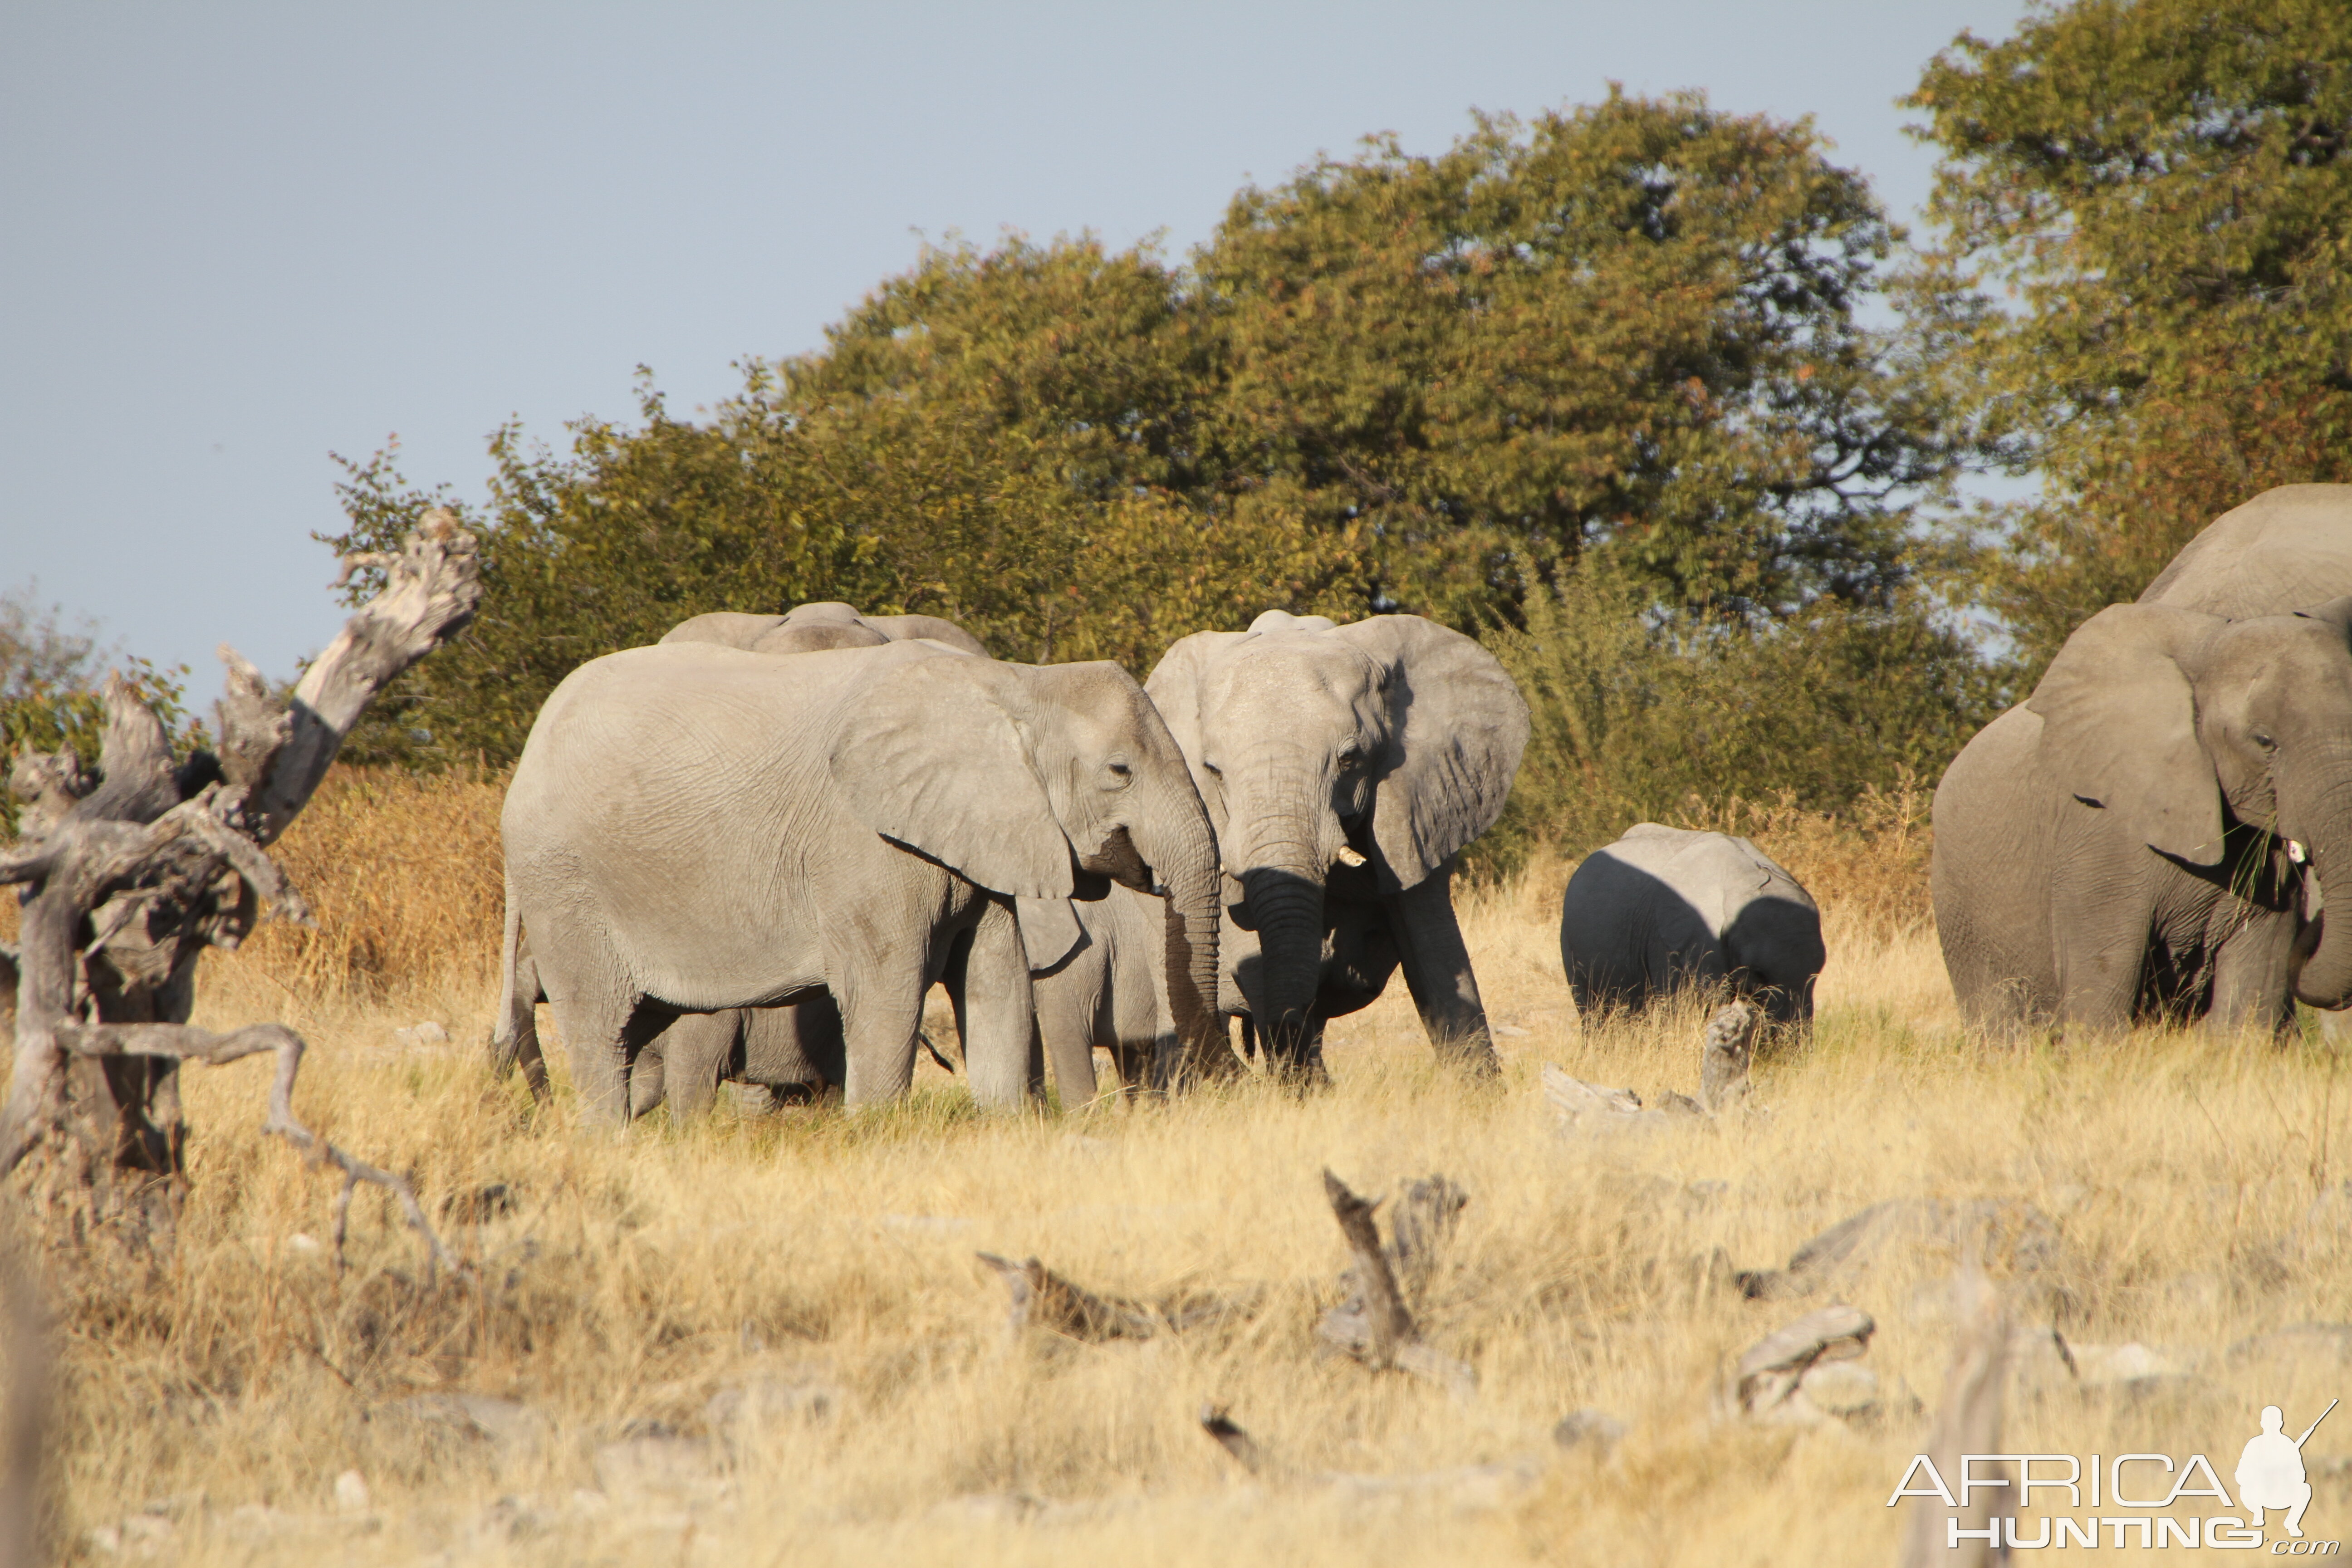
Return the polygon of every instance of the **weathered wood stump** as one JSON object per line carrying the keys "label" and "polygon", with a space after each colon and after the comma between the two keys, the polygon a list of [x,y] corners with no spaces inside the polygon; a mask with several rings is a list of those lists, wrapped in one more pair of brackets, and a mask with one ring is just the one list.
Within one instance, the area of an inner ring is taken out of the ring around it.
{"label": "weathered wood stump", "polygon": [[477,545],[447,511],[436,510],[397,553],[352,558],[344,568],[381,572],[383,583],[283,700],[231,648],[220,649],[230,677],[217,710],[218,745],[175,766],[162,721],[118,679],[106,689],[109,720],[96,777],[68,755],[18,760],[13,775],[29,803],[19,840],[0,852],[0,885],[21,886],[20,947],[1,980],[14,1003],[14,1074],[0,1118],[0,1178],[14,1177],[76,1242],[109,1230],[134,1250],[168,1245],[185,1165],[177,1072],[185,1060],[221,1064],[266,1050],[278,1057],[265,1128],[343,1173],[337,1231],[352,1185],[364,1181],[391,1188],[427,1242],[431,1268],[450,1261],[404,1180],[355,1159],[303,1128],[290,1106],[303,1041],[280,1025],[257,1025],[218,1036],[189,1027],[197,963],[206,946],[237,947],[268,905],[271,915],[308,923],[304,902],[267,851],[310,800],[352,727],[383,686],[470,621],[479,596]]}

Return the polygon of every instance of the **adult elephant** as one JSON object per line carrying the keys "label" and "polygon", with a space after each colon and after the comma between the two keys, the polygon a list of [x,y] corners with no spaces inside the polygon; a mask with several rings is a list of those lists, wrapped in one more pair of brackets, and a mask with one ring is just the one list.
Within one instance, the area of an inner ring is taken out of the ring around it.
{"label": "adult elephant", "polygon": [[[856,1105],[903,1092],[911,1073],[923,994],[963,949],[969,1080],[982,1103],[1016,1104],[1033,1089],[1030,951],[1066,952],[1078,937],[1069,898],[1107,893],[1110,878],[1166,889],[1165,961],[1171,1005],[1186,1039],[1213,1038],[1217,919],[1214,839],[1173,740],[1134,680],[1108,663],[1031,668],[966,657],[922,640],[773,658],[694,642],[628,650],[581,666],[548,699],[527,742],[506,797],[507,985],[501,1034],[519,1031],[533,989],[545,993],[591,1112],[622,1121],[633,1112],[632,1070],[642,1047],[680,1014],[773,1006],[831,994],[843,1014],[845,1099]],[[529,930],[530,974],[524,974],[519,939]]]}
{"label": "adult elephant", "polygon": [[1501,811],[1528,736],[1528,709],[1501,666],[1472,639],[1415,616],[1379,616],[1345,626],[1272,610],[1240,633],[1200,632],[1171,646],[1146,684],[1190,764],[1223,848],[1226,910],[1223,1006],[1243,1013],[1277,1071],[1319,1075],[1325,1022],[1369,1005],[1402,966],[1428,1035],[1441,1056],[1479,1075],[1497,1068],[1483,1005],[1449,895],[1455,858]]}
{"label": "adult elephant", "polygon": [[2269,489],[2211,522],[2189,543],[2139,596],[2138,603],[2165,605],[2234,619],[2288,613],[2352,595],[2352,485],[2299,484]]}
{"label": "adult elephant", "polygon": [[1720,986],[1759,1003],[1771,1023],[1803,1025],[1812,1018],[1815,981],[1826,959],[1817,904],[1792,875],[1746,838],[1642,822],[1580,863],[1563,895],[1560,936],[1563,968],[1580,1014],[1592,1019],[1613,1010],[1641,1012],[1654,1000],[1684,986]]}
{"label": "adult elephant", "polygon": [[718,611],[691,617],[665,633],[661,643],[699,642],[764,653],[793,653],[880,645],[886,642],[917,639],[935,640],[965,653],[989,658],[985,644],[951,620],[923,615],[866,616],[844,602],[809,602],[781,616]]}
{"label": "adult elephant", "polygon": [[2352,872],[2352,597],[2302,612],[2231,620],[2160,602],[2108,606],[2070,637],[2031,698],[1980,731],[1953,763],[1937,789],[1931,889],[1944,955],[1958,1000],[1970,1021],[2001,1030],[2046,1022],[2109,1030],[2142,1018],[2208,1016],[2215,1029],[2288,1026],[2295,999],[2330,1009],[2352,1001],[2352,921],[2324,931],[2305,927],[2304,867],[2326,880]]}

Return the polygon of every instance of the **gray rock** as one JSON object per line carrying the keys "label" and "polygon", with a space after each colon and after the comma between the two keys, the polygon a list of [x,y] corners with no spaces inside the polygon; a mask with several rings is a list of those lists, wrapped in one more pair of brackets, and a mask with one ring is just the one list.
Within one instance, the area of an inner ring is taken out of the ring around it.
{"label": "gray rock", "polygon": [[1873,1371],[1850,1362],[1818,1363],[1808,1369],[1799,1382],[1800,1392],[1814,1407],[1828,1414],[1853,1421],[1874,1417],[1882,1408],[1878,1378]]}
{"label": "gray rock", "polygon": [[814,1372],[799,1371],[791,1373],[763,1374],[720,1389],[707,1402],[702,1415],[711,1433],[735,1449],[764,1429],[824,1421],[840,1409],[843,1391]]}
{"label": "gray rock", "polygon": [[651,1433],[625,1437],[600,1447],[593,1456],[593,1466],[601,1489],[610,1497],[692,1493],[708,1489],[717,1483],[716,1455],[708,1440],[667,1433]]}
{"label": "gray rock", "polygon": [[1565,1449],[1585,1448],[1603,1456],[1613,1450],[1628,1431],[1627,1424],[1594,1407],[1579,1408],[1561,1419],[1554,1427],[1552,1435],[1555,1444]]}
{"label": "gray rock", "polygon": [[520,1402],[473,1394],[445,1394],[418,1396],[404,1402],[399,1408],[415,1419],[439,1424],[490,1444],[503,1461],[532,1458],[543,1448],[551,1427],[544,1415]]}

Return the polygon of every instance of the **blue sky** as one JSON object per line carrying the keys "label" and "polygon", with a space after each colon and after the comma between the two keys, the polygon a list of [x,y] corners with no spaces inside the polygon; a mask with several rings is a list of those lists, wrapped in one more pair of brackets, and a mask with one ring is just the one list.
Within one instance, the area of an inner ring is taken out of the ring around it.
{"label": "blue sky", "polygon": [[1724,109],[1811,116],[1901,218],[1924,200],[1933,160],[1904,137],[1895,100],[1957,32],[2005,35],[2023,9],[2015,0],[1556,0],[1556,4],[1071,5],[108,4],[101,0],[16,0],[0,9],[0,591],[38,577],[43,598],[99,619],[133,652],[194,666],[193,696],[217,689],[212,647],[225,639],[280,677],[334,634],[333,563],[309,535],[340,528],[330,450],[363,458],[397,433],[409,478],[480,493],[486,435],[510,416],[551,442],[579,415],[627,416],[640,363],[681,411],[729,395],[736,359],[801,352],[878,279],[912,263],[921,237],[1095,231],[1117,246],[1160,230],[1178,255],[1207,236],[1233,191],[1385,130],[1432,152],[1467,129],[1470,108],[1526,112],[1600,97],[1612,79],[1640,93],[1698,87]]}

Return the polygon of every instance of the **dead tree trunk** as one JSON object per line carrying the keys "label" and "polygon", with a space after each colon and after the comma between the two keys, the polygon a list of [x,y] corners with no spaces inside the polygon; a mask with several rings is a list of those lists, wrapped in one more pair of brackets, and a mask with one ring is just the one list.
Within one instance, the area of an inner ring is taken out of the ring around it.
{"label": "dead tree trunk", "polygon": [[383,569],[386,581],[281,702],[249,663],[224,645],[229,683],[218,709],[218,749],[174,768],[162,722],[119,681],[112,682],[98,782],[53,758],[17,766],[37,795],[16,843],[0,853],[0,885],[22,886],[16,983],[14,1074],[0,1121],[0,1178],[26,1168],[44,1203],[67,1206],[75,1230],[114,1226],[134,1247],[166,1237],[184,1163],[177,1073],[183,1060],[224,1061],[273,1048],[281,1062],[267,1128],[359,1179],[406,1185],[324,1143],[293,1120],[289,1096],[302,1042],[275,1025],[215,1036],[187,1027],[197,963],[205,946],[236,947],[251,930],[265,900],[273,915],[308,923],[308,910],[267,850],[308,802],[356,721],[385,684],[471,620],[479,595],[477,545],[446,510],[435,510],[398,553],[351,562]]}

